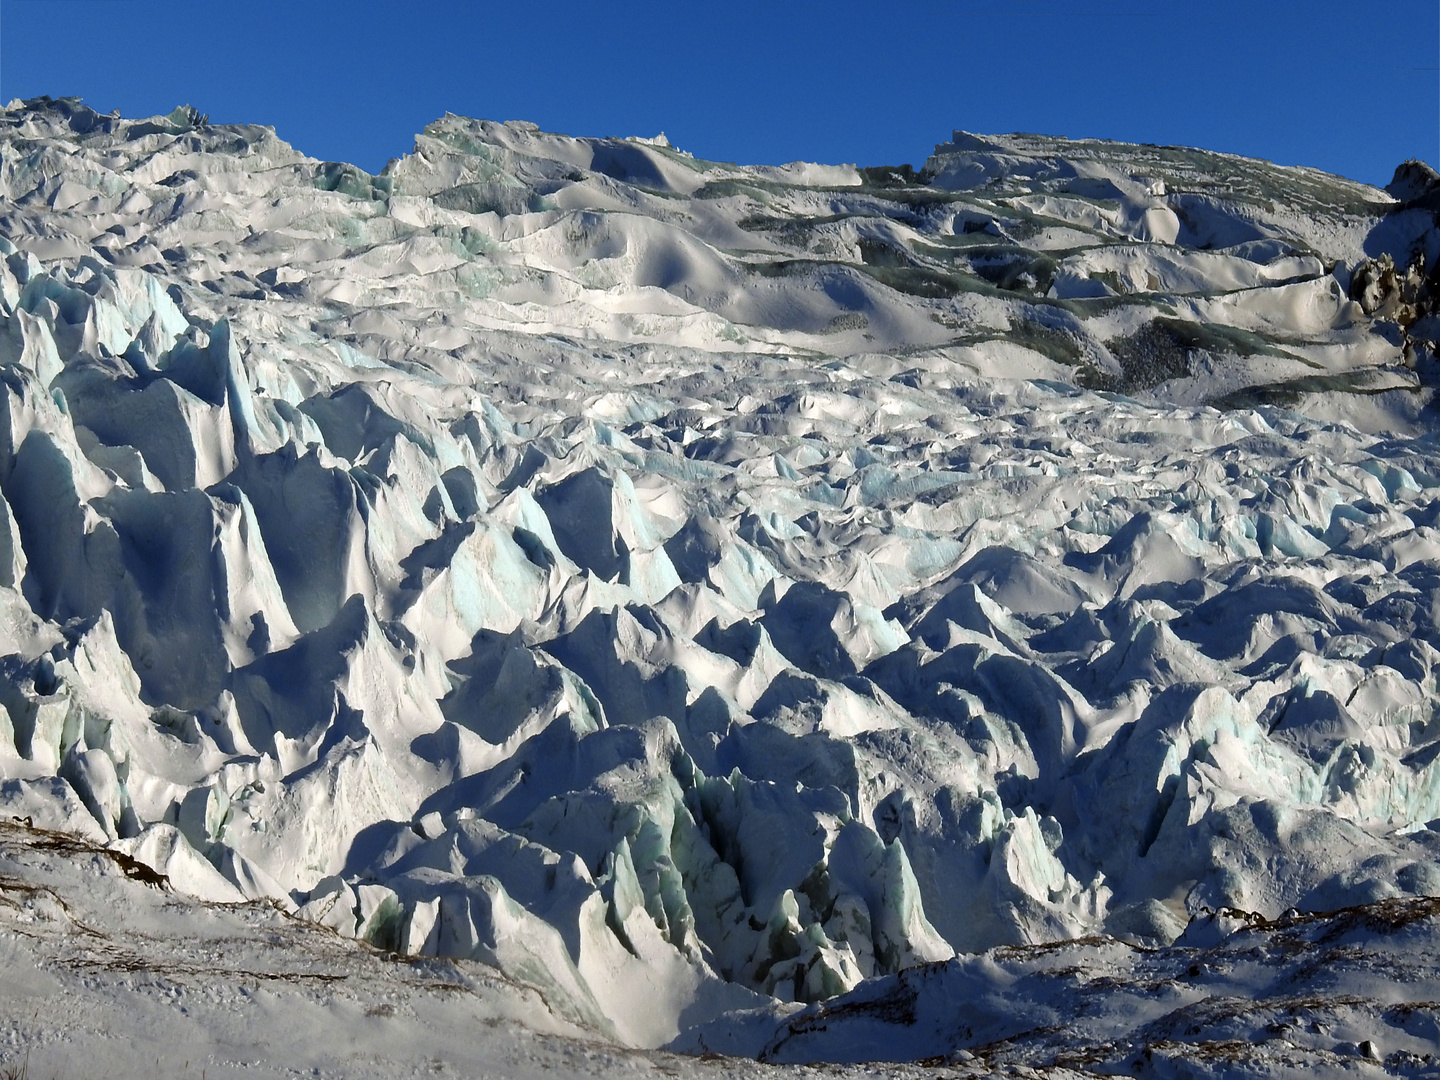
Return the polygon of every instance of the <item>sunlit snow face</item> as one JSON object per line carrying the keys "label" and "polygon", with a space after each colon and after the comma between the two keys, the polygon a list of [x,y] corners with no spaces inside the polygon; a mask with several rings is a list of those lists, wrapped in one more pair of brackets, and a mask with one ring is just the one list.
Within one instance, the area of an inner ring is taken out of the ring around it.
{"label": "sunlit snow face", "polygon": [[[327,927],[401,953],[482,959],[538,990],[560,1015],[634,1045],[659,1045],[729,1010],[828,999],[872,978],[965,951],[1099,934],[1168,943],[1205,907],[1279,914],[1433,892],[1434,748],[1437,464],[1422,391],[1429,296],[1433,214],[1339,179],[1196,152],[957,134],[918,175],[843,167],[744,168],[701,161],[656,142],[570,138],[447,116],[381,177],[304,158],[265,129],[210,126],[191,114],[84,129],[53,106],[6,111],[0,371],[0,695],[7,812],[112,843],[207,900],[268,897]],[[1393,246],[1400,264],[1362,261]]]}

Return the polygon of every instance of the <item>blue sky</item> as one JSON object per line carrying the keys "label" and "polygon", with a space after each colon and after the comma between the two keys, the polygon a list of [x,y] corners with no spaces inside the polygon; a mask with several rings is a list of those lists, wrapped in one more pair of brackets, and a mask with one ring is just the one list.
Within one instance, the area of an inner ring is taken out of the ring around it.
{"label": "blue sky", "polygon": [[1440,11],[1435,0],[1195,0],[1186,4],[1155,0],[881,0],[580,3],[407,2],[80,0],[0,0],[0,98],[77,95],[101,110],[148,116],[188,101],[217,121],[268,123],[303,152],[376,170],[411,147],[413,134],[445,110],[494,119],[527,119],[569,134],[667,135],[681,148],[710,159],[764,164],[800,159],[867,164],[920,163],[955,127],[980,132],[1027,131],[1197,146],[1314,166],[1382,185],[1404,157],[1440,158]]}

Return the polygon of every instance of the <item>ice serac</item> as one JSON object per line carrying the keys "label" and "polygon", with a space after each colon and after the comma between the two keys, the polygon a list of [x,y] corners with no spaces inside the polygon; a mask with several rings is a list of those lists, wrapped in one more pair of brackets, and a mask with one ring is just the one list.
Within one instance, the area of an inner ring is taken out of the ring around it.
{"label": "ice serac", "polygon": [[[775,1060],[949,1053],[1019,1034],[985,1011],[1005,986],[1050,987],[1049,956],[1081,956],[1086,972],[1159,972],[1236,910],[1276,942],[1319,931],[1310,914],[1439,894],[1440,456],[1431,430],[1440,302],[1434,173],[1410,164],[1387,193],[1316,172],[1177,148],[958,133],[919,169],[729,165],[701,160],[658,140],[581,139],[446,115],[380,175],[305,157],[262,127],[213,125],[191,109],[145,120],[98,116],[76,100],[35,99],[0,111],[0,813],[85,836],[211,903],[259,899],[387,951],[487,963],[535,989],[563,1021],[631,1045],[760,1050]],[[891,1019],[914,1014],[920,1035],[898,1051]],[[969,1034],[948,1026],[957,1001],[972,1003]],[[1023,1031],[1049,1023],[1039,988]]]}

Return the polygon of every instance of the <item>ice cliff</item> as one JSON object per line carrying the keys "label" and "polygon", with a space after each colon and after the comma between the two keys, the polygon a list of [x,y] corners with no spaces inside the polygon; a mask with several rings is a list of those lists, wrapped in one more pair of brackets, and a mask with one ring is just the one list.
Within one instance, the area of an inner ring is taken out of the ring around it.
{"label": "ice cliff", "polygon": [[[1313,171],[1182,149],[956,133],[921,168],[741,167],[698,160],[658,140],[579,139],[447,115],[379,175],[304,157],[265,127],[212,125],[192,108],[138,122],[40,98],[0,113],[0,814],[104,842],[204,900],[270,899],[305,918],[400,953],[481,959],[538,990],[558,1016],[633,1045],[659,1046],[742,1009],[757,1028],[862,984],[988,948],[1105,935],[1139,948],[1166,944],[1221,907],[1269,917],[1439,892],[1440,455],[1430,410],[1440,326],[1435,175],[1410,165],[1387,193]],[[926,977],[960,986],[972,970],[963,959]],[[801,1026],[773,1047],[801,1055]]]}

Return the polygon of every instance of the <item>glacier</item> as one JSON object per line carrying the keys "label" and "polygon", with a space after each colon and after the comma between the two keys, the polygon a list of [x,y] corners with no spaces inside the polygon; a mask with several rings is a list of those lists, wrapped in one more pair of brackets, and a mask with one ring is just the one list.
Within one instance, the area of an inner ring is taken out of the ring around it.
{"label": "glacier", "polygon": [[[624,1046],[806,1060],[930,1059],[963,1071],[996,1063],[970,1050],[1042,1025],[1082,980],[1157,984],[1204,954],[1228,973],[1253,938],[1277,980],[1305,943],[1360,922],[1398,958],[1393,933],[1428,934],[1440,885],[1440,448],[1434,435],[1440,330],[1440,176],[1408,162],[1385,192],[1318,172],[1189,149],[956,132],[920,168],[710,163],[655,139],[579,138],[447,114],[379,174],[306,157],[263,126],[215,125],[191,107],[138,121],[43,97],[0,111],[0,814],[223,913],[274,910],[283,927],[318,927],[408,961],[495,972],[552,1029]],[[1101,1024],[1005,1050],[1028,1065],[1096,1062],[1169,1076],[1179,1027],[1147,1012],[1158,1057],[1113,1048],[1138,1021],[1117,1004]],[[1419,1069],[1440,1035],[1355,1004],[1294,1052]],[[1025,1024],[954,1017],[991,999]],[[1238,1007],[1215,1039],[1255,1043]],[[1269,994],[1232,973],[1231,999]],[[1201,1007],[1187,989],[1162,1014]]]}

